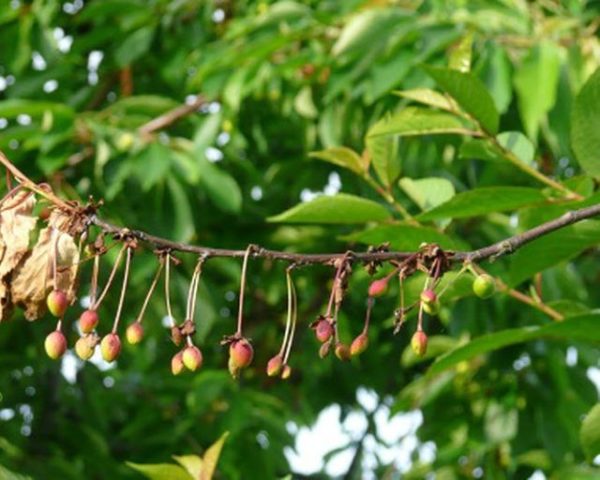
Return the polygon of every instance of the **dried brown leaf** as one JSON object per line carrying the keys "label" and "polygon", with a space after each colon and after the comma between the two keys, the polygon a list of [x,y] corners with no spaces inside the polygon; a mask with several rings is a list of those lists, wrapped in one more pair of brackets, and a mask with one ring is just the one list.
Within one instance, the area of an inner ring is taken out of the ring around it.
{"label": "dried brown leaf", "polygon": [[28,250],[31,233],[36,225],[37,219],[31,214],[36,202],[35,197],[31,192],[20,191],[9,198],[4,199],[0,213],[0,321],[7,318],[13,309],[8,285],[10,274],[26,255]]}
{"label": "dried brown leaf", "polygon": [[[46,298],[49,292],[54,288],[60,289],[69,295],[69,302],[74,301],[74,283],[76,279],[76,265],[79,261],[79,253],[77,245],[73,237],[68,233],[63,232],[59,229],[70,223],[67,215],[55,209],[49,220],[49,227],[41,231],[37,242],[26,258],[15,270],[12,277],[10,296],[13,304],[21,306],[25,309],[25,317],[29,320],[35,320],[43,315],[46,310]],[[57,283],[55,287],[52,275],[52,259],[56,248],[57,257]]]}
{"label": "dried brown leaf", "polygon": [[36,224],[37,218],[31,215],[35,204],[35,197],[30,192],[24,191],[19,191],[11,198],[6,200],[2,205],[2,210],[0,213],[0,278],[2,278],[12,271],[23,257],[28,250],[30,235]]}

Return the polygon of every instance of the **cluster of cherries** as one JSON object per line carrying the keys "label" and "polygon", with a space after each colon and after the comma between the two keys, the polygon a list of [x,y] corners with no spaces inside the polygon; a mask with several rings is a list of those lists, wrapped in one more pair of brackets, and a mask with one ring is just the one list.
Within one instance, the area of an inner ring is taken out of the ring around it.
{"label": "cluster of cherries", "polygon": [[[391,275],[371,282],[368,292],[369,298],[364,327],[361,333],[355,337],[349,346],[340,341],[337,334],[336,315],[329,314],[321,315],[309,326],[314,330],[316,338],[321,344],[319,354],[322,359],[332,351],[338,359],[345,361],[364,352],[368,346],[368,329],[370,314],[374,298],[381,296],[386,292]],[[95,308],[89,308],[80,315],[78,322],[79,328],[82,335],[75,344],[75,352],[82,360],[90,360],[96,347],[99,343],[102,357],[107,362],[113,362],[121,352],[121,340],[116,332],[107,333],[101,340],[95,330],[100,319]],[[187,369],[194,372],[202,366],[203,358],[201,350],[191,342],[191,338],[195,330],[192,320],[187,320],[181,325],[171,327],[171,338],[176,345],[187,344],[171,359],[171,370],[175,376]],[[47,296],[47,306],[50,313],[59,319],[56,330],[50,333],[45,340],[45,351],[51,359],[59,359],[67,351],[67,340],[61,330],[61,321],[69,305],[68,297],[64,291],[55,289]],[[428,338],[422,327],[422,312],[435,316],[439,312],[440,304],[438,296],[432,288],[425,288],[421,293],[419,301],[419,318],[416,330],[411,339],[411,348],[418,357],[426,355]],[[229,346],[228,369],[235,379],[241,370],[249,366],[253,360],[254,352],[250,341],[242,335],[240,327],[237,333],[224,339],[222,343]],[[288,327],[280,352],[269,360],[266,369],[268,376],[278,376],[285,380],[291,376],[291,369],[287,362],[295,325],[295,290],[290,299],[288,325],[293,314],[292,336],[288,338]],[[481,298],[489,298],[495,291],[495,281],[490,275],[476,273],[472,286],[474,294]],[[143,340],[144,330],[139,318],[127,327],[125,336],[128,343],[136,345]]]}

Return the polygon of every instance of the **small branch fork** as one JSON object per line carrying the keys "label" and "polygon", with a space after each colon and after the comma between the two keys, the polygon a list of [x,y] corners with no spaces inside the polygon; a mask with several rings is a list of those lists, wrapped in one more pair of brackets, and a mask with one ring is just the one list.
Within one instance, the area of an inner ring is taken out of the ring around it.
{"label": "small branch fork", "polygon": [[[192,253],[201,255],[206,259],[219,257],[240,258],[248,257],[284,261],[293,264],[297,267],[316,264],[333,265],[339,260],[348,256],[349,252],[337,253],[302,254],[267,249],[253,245],[251,253],[246,249],[240,250],[213,248],[176,242],[138,230],[126,229],[108,222],[96,215],[96,209],[79,206],[73,202],[68,202],[58,197],[48,189],[33,182],[17,168],[0,151],[0,161],[20,184],[23,187],[37,193],[48,200],[56,207],[70,214],[82,216],[87,225],[95,225],[105,233],[120,237],[125,229],[128,237],[148,244],[161,251]],[[600,215],[600,203],[592,206],[570,211],[557,218],[488,246],[472,251],[445,251],[444,255],[448,263],[480,262],[489,259],[495,259],[514,252],[531,241],[578,222]],[[351,252],[353,262],[367,264],[375,262],[397,262],[415,258],[415,252],[389,251],[376,250],[367,252]]]}

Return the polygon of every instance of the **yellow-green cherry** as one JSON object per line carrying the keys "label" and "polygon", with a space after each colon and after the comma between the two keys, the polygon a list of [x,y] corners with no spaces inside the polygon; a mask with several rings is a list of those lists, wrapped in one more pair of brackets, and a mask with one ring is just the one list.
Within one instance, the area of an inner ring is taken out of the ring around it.
{"label": "yellow-green cherry", "polygon": [[486,274],[482,274],[477,276],[473,282],[473,291],[477,297],[484,299],[491,297],[495,292],[496,288],[494,280],[490,275]]}

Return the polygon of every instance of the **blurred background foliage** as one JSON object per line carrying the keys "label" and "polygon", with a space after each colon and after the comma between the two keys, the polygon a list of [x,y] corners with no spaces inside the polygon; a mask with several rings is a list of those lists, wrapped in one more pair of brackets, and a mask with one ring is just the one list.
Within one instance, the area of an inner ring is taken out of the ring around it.
{"label": "blurred background foliage", "polygon": [[[248,243],[300,252],[331,252],[389,242],[392,248],[414,249],[423,241],[436,241],[449,248],[478,248],[552,218],[574,206],[595,203],[596,180],[576,163],[571,148],[571,111],[578,91],[600,64],[599,5],[593,1],[439,0],[204,1],[196,0],[7,0],[0,5],[0,149],[33,179],[47,182],[66,198],[106,200],[100,215],[114,222],[177,240],[227,248],[244,248]],[[294,370],[289,382],[274,381],[263,374],[266,361],[278,350],[285,316],[284,265],[258,261],[250,265],[245,327],[257,350],[254,364],[238,382],[230,379],[220,338],[234,329],[240,262],[220,259],[208,262],[200,287],[198,339],[206,359],[200,374],[171,377],[168,363],[175,352],[164,327],[164,297],[155,295],[146,318],[147,339],[139,346],[126,348],[115,366],[97,360],[84,364],[71,354],[57,364],[43,355],[43,338],[53,327],[49,318],[29,325],[18,315],[0,327],[0,477],[5,478],[68,479],[141,478],[126,463],[169,463],[172,455],[200,454],[226,431],[231,432],[220,457],[218,478],[391,478],[566,478],[600,478],[580,440],[581,419],[599,399],[598,340],[593,319],[555,332],[553,340],[533,336],[427,376],[431,358],[418,362],[406,349],[414,321],[398,336],[390,335],[397,290],[376,303],[369,350],[349,364],[317,357],[317,344],[307,326],[326,302],[332,271],[324,267],[303,268],[294,273],[300,301],[300,326],[290,362]],[[447,66],[470,71],[487,87],[500,118],[500,132],[519,132],[509,149],[533,168],[561,181],[586,200],[567,203],[545,201],[557,195],[510,163],[499,160],[480,143],[454,135],[402,136],[368,178],[342,166],[363,157],[368,129],[410,102],[394,92],[437,85],[422,65]],[[566,316],[589,313],[597,302],[599,225],[593,222],[571,228],[489,267],[510,286],[540,299]],[[483,302],[470,296],[468,280],[456,283],[438,319],[427,319],[433,357],[486,333],[552,323],[546,315],[503,294]],[[369,200],[366,219],[343,206],[299,220],[289,213],[267,220],[304,201],[341,192]],[[369,276],[356,267],[340,320],[342,338],[349,342],[361,329]],[[405,220],[475,187],[526,186],[526,191],[495,190],[492,196],[467,202],[478,211],[422,216],[423,227]],[[126,321],[135,319],[157,262],[147,251],[136,256],[126,303]],[[174,108],[194,101],[198,94],[207,100],[198,110],[148,135],[139,128]],[[194,259],[182,255],[173,286],[176,318],[181,318]],[[118,299],[116,293],[103,305],[104,329],[108,327]],[[320,161],[309,153],[344,146],[350,149]],[[302,440],[319,417],[321,427],[310,448]],[[89,266],[82,271],[81,298],[88,293]],[[323,412],[333,415],[335,422],[323,424]]]}

